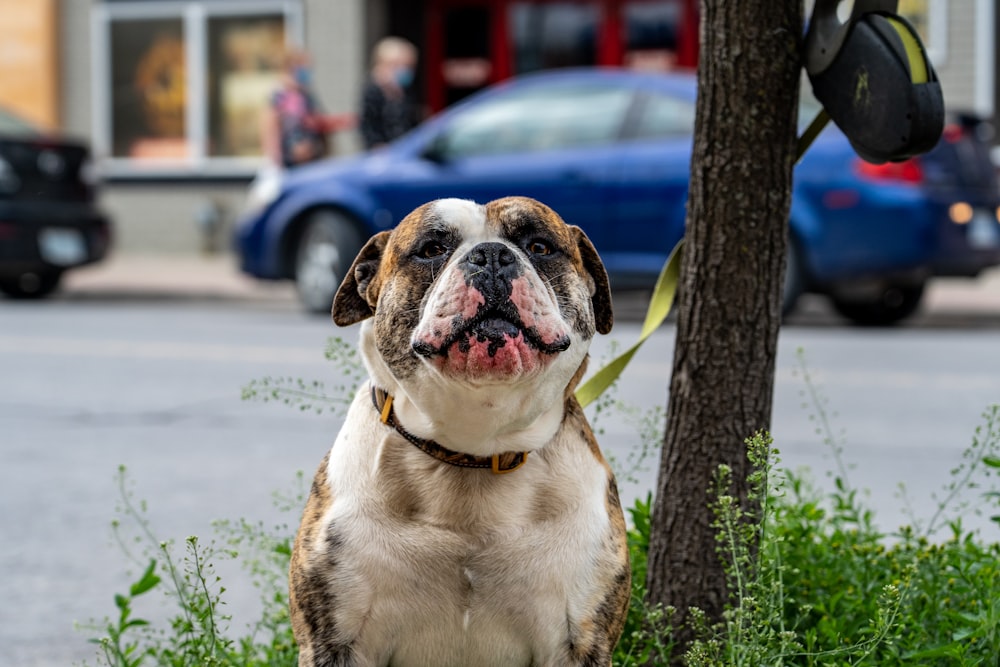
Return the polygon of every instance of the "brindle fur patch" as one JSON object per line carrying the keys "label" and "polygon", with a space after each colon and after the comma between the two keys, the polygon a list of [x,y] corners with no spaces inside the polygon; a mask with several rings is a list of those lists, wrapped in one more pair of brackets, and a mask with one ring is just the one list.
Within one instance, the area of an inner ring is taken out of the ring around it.
{"label": "brindle fur patch", "polygon": [[293,633],[299,646],[299,664],[305,667],[320,665],[351,667],[356,664],[353,649],[337,638],[336,602],[331,599],[330,580],[336,569],[337,556],[342,544],[340,536],[329,526],[325,539],[317,545],[317,537],[322,529],[322,520],[332,501],[326,472],[329,461],[329,452],[320,465],[315,475],[291,556],[289,583],[289,603]]}
{"label": "brindle fur patch", "polygon": [[615,573],[612,584],[604,598],[592,617],[581,623],[576,633],[571,635],[567,649],[572,665],[582,667],[610,667],[612,654],[623,628],[631,593],[631,573],[627,564]]}

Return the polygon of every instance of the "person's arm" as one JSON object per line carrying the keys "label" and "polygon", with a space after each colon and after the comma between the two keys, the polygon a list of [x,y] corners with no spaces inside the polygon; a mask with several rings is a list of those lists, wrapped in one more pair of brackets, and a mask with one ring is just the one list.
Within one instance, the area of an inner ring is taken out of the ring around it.
{"label": "person's arm", "polygon": [[280,121],[279,116],[273,105],[269,105],[262,114],[261,121],[261,144],[263,155],[273,163],[279,166],[283,164],[281,146],[281,140]]}

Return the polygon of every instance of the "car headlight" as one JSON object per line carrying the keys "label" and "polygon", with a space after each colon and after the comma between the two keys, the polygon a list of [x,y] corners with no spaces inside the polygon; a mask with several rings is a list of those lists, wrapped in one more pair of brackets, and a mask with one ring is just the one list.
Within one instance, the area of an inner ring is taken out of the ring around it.
{"label": "car headlight", "polygon": [[281,191],[284,171],[277,167],[265,167],[258,171],[257,175],[249,185],[243,211],[244,215],[250,215],[257,212],[270,204],[277,198]]}
{"label": "car headlight", "polygon": [[8,161],[0,156],[0,194],[12,194],[20,188],[21,184],[21,180]]}

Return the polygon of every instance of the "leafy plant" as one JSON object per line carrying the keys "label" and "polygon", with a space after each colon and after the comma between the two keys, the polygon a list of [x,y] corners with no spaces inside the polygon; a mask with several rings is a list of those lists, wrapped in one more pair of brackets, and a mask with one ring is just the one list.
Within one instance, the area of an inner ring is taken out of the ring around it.
{"label": "leafy plant", "polygon": [[[689,667],[774,666],[997,666],[1000,653],[1000,546],[995,535],[987,539],[963,527],[961,517],[989,502],[1000,525],[1000,491],[987,483],[1000,468],[1000,407],[991,407],[937,499],[934,516],[888,535],[880,532],[848,479],[850,468],[843,459],[843,434],[835,436],[826,401],[799,354],[805,406],[812,407],[818,435],[832,451],[836,466],[832,491],[821,493],[807,477],[783,469],[769,436],[761,433],[747,440],[753,512],[744,509],[732,494],[732,472],[720,466],[708,499],[714,511],[719,556],[726,565],[731,598],[721,623],[713,625],[695,609],[692,615],[700,636],[681,658]],[[117,667],[205,665],[289,666],[295,664],[297,654],[287,612],[287,576],[293,530],[287,523],[270,529],[245,519],[215,522],[216,540],[204,545],[194,536],[177,545],[157,538],[145,515],[145,503],[135,501],[123,467],[118,474],[121,519],[112,524],[117,541],[139,573],[126,593],[114,595],[115,616],[92,625],[100,663]],[[651,496],[631,507],[628,544],[633,573],[631,602],[622,639],[612,656],[615,667],[665,664],[673,657],[673,608],[650,607],[645,599]],[[344,410],[364,374],[356,352],[341,339],[331,339],[326,356],[337,365],[341,384],[331,389],[293,379],[256,381],[243,390],[246,398],[283,403],[306,411]],[[238,558],[261,593],[262,615],[244,635],[233,637],[224,608],[226,590],[214,572],[214,561]],[[636,452],[617,473],[626,480],[656,452],[662,431],[663,411],[631,409],[608,392],[590,407],[595,422],[612,414],[637,428]],[[165,624],[144,619],[138,610],[155,593],[168,597],[174,608]],[[306,497],[306,482],[299,472],[293,492],[276,497],[276,505],[296,519]],[[949,536],[937,543],[930,538],[947,526]]]}
{"label": "leafy plant", "polygon": [[[119,616],[87,624],[82,629],[101,635],[90,640],[99,646],[98,659],[101,664],[117,667],[136,667],[143,665],[178,667],[209,665],[258,667],[294,664],[297,656],[287,612],[286,576],[290,551],[290,540],[287,525],[275,533],[245,521],[217,523],[216,528],[231,548],[219,548],[214,541],[205,546],[193,535],[184,541],[183,555],[177,556],[175,543],[157,539],[146,515],[146,503],[136,501],[129,486],[126,468],[121,466],[117,475],[121,518],[112,523],[113,532],[123,552],[134,563],[143,565],[142,573],[126,592],[113,596]],[[247,636],[235,640],[228,636],[229,616],[222,612],[225,590],[213,564],[217,559],[239,557],[249,571],[254,584],[260,588],[265,602],[262,615]],[[147,595],[157,591],[173,602],[173,611],[163,627],[156,627],[148,620],[134,616],[136,605]]]}
{"label": "leafy plant", "polygon": [[305,381],[300,378],[284,377],[275,378],[269,377],[253,380],[242,389],[242,400],[258,400],[262,402],[279,402],[304,412],[310,411],[319,414],[330,412],[337,416],[342,416],[353,400],[356,392],[366,375],[362,361],[355,345],[339,337],[329,337],[323,356],[335,365],[340,382],[329,388],[326,383],[317,380]]}
{"label": "leafy plant", "polygon": [[630,604],[621,639],[613,655],[613,664],[617,667],[637,667],[671,655],[674,645],[672,638],[671,625],[675,612],[671,607],[652,606],[646,600],[645,586],[651,522],[652,495],[648,495],[645,500],[637,499],[633,507],[628,509],[632,522],[632,527],[628,532],[628,543],[632,575]]}

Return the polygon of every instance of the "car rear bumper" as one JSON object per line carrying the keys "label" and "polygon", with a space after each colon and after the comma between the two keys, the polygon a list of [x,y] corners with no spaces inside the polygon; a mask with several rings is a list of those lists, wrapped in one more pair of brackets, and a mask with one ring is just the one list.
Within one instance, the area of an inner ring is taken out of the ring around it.
{"label": "car rear bumper", "polygon": [[943,213],[938,230],[938,241],[936,245],[936,251],[931,264],[932,274],[939,276],[961,276],[972,277],[978,275],[983,270],[1000,264],[1000,221],[998,221],[996,204],[972,206],[972,217],[964,222],[955,222],[947,211]]}
{"label": "car rear bumper", "polygon": [[0,275],[17,275],[30,271],[67,269],[96,262],[106,256],[111,244],[111,224],[107,217],[90,203],[14,202],[0,201]]}

